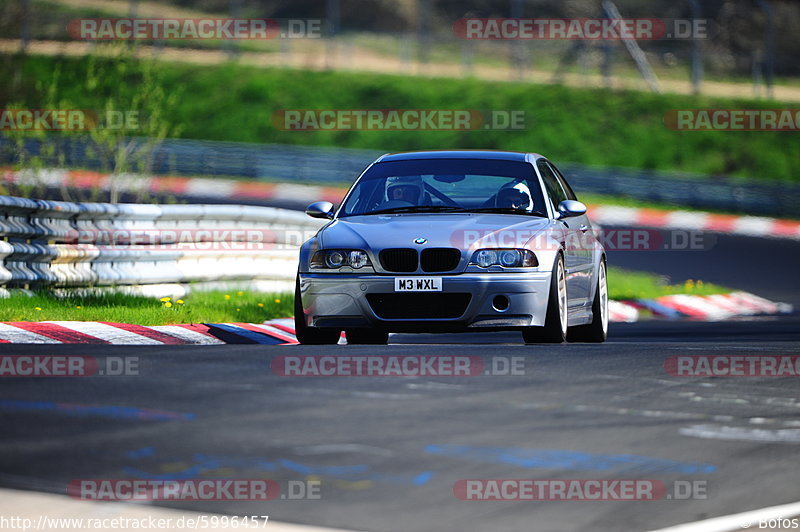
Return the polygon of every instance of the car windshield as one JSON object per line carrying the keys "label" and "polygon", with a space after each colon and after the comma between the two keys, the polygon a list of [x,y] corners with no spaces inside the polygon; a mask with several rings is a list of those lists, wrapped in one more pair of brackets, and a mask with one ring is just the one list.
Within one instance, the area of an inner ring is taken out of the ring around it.
{"label": "car windshield", "polygon": [[339,213],[340,217],[345,216],[413,212],[492,212],[527,215],[544,216],[545,210],[544,198],[532,166],[528,163],[517,161],[477,159],[434,159],[382,162],[376,163],[366,171],[348,195]]}

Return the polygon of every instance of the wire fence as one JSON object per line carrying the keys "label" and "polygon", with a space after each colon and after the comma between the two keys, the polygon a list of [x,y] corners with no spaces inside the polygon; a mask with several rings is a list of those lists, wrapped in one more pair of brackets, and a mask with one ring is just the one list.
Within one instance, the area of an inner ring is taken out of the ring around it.
{"label": "wire fence", "polygon": [[[799,23],[797,3],[761,0],[722,2],[651,0],[640,2],[581,0],[563,3],[526,0],[501,0],[470,3],[459,0],[415,0],[395,3],[378,0],[327,0],[292,6],[246,2],[248,17],[280,17],[319,21],[321,32],[292,38],[239,40],[155,39],[140,41],[158,54],[176,50],[185,58],[209,60],[208,54],[223,51],[229,61],[247,55],[259,64],[425,73],[541,81],[570,79],[583,85],[658,87],[639,76],[643,65],[663,82],[710,94],[715,84],[705,84],[704,78],[740,80],[751,78],[753,96],[771,95],[775,76],[795,76],[799,73],[796,56]],[[49,9],[41,9],[29,0],[12,0],[0,9],[0,39],[18,39],[21,51],[38,42],[93,46],[94,41],[76,38],[68,29],[78,20],[89,17],[164,17],[136,0],[90,9],[67,2],[53,2]],[[570,20],[602,19],[618,16],[624,19],[651,19],[664,26],[664,36],[637,39],[638,53],[630,50],[631,41],[590,38],[473,38],[458,32],[459,22],[475,17],[496,17],[526,20]],[[179,2],[169,4],[170,17],[198,17],[203,3]],[[242,1],[214,2],[215,16],[242,17]]]}

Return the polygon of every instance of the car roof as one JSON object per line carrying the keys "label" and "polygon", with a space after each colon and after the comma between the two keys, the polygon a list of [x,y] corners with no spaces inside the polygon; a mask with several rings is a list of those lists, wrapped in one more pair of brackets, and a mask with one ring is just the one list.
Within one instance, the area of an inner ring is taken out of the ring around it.
{"label": "car roof", "polygon": [[510,151],[490,150],[431,150],[429,151],[423,151],[405,152],[385,154],[377,159],[375,163],[384,162],[415,160],[446,159],[473,159],[519,161],[522,162],[535,160],[542,157],[541,155],[534,153],[514,152]]}

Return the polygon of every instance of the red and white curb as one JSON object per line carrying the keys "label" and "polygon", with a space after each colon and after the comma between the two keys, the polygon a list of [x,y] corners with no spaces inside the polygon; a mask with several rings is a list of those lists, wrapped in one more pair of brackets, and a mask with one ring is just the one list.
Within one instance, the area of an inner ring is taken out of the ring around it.
{"label": "red and white curb", "polygon": [[800,240],[800,221],[788,220],[766,217],[728,215],[694,211],[666,210],[605,205],[591,205],[587,207],[591,220],[599,224],[686,230],[706,231],[747,236],[785,238]]}
{"label": "red and white curb", "polygon": [[270,325],[262,324],[229,323],[219,324],[188,324],[157,326],[144,326],[129,324],[102,322],[60,321],[47,321],[43,322],[12,322],[0,323],[0,343],[65,344],[148,345],[208,345],[232,343],[288,344],[297,343],[292,330],[292,334]]}
{"label": "red and white curb", "polygon": [[[800,240],[800,221],[763,217],[717,214],[698,211],[667,210],[606,205],[588,205],[589,213],[592,220],[599,224],[705,231],[750,236],[785,238]],[[183,197],[217,198],[227,200],[279,200],[303,203],[325,200],[337,203],[341,201],[347,188],[250,181],[229,179],[147,176],[132,176],[118,185],[131,192],[146,192],[154,194],[167,194]],[[109,174],[81,170],[51,169],[42,170],[35,177],[29,172],[20,172],[6,168],[1,170],[4,182],[23,184],[40,184],[51,187],[96,188],[108,191],[111,181]]]}
{"label": "red and white curb", "polygon": [[[149,326],[104,322],[58,321],[0,323],[0,343],[62,344],[67,343],[120,345],[184,345],[251,344],[282,345],[297,344],[293,318],[271,320],[262,324],[240,323],[188,324]],[[785,313],[793,311],[791,305],[773,302],[746,292],[734,292],[729,294],[705,296],[689,295],[669,295],[650,300],[620,301],[609,301],[609,317],[612,322],[639,322],[642,310],[646,310],[655,317],[692,319],[706,321],[716,321],[734,317]],[[339,343],[346,343],[343,333]]]}
{"label": "red and white curb", "polygon": [[[697,295],[680,294],[663,296],[653,299],[644,299],[616,302],[617,306],[622,305],[639,310],[646,310],[656,317],[660,318],[683,319],[687,318],[704,321],[715,321],[746,316],[783,314],[792,312],[793,308],[791,304],[773,302],[764,298],[743,291],[731,292],[733,293],[703,296]],[[610,304],[610,315],[611,321],[637,321],[616,319]]]}
{"label": "red and white curb", "polygon": [[639,309],[632,305],[621,301],[609,300],[609,321],[614,322],[635,322],[639,320]]}

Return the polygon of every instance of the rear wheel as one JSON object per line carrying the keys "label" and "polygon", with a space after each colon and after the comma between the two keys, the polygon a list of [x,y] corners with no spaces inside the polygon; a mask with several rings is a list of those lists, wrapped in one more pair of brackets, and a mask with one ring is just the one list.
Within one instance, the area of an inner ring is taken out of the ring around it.
{"label": "rear wheel", "polygon": [[384,345],[388,343],[388,332],[372,330],[373,329],[352,329],[345,332],[347,343],[352,345],[367,344],[375,344]]}
{"label": "rear wheel", "polygon": [[314,345],[337,344],[340,337],[340,331],[335,329],[311,327],[307,326],[303,309],[300,290],[299,276],[296,281],[294,310],[295,334],[298,342],[302,344]]}
{"label": "rear wheel", "polygon": [[591,323],[570,328],[568,332],[568,340],[571,342],[591,342],[598,343],[603,342],[607,339],[608,325],[608,294],[606,268],[605,261],[601,261],[598,273],[598,283],[596,289],[592,308],[593,318]]}
{"label": "rear wheel", "polygon": [[525,343],[561,343],[565,341],[567,332],[567,308],[568,304],[566,278],[563,257],[560,253],[553,268],[545,321],[545,326],[525,327],[522,332]]}

